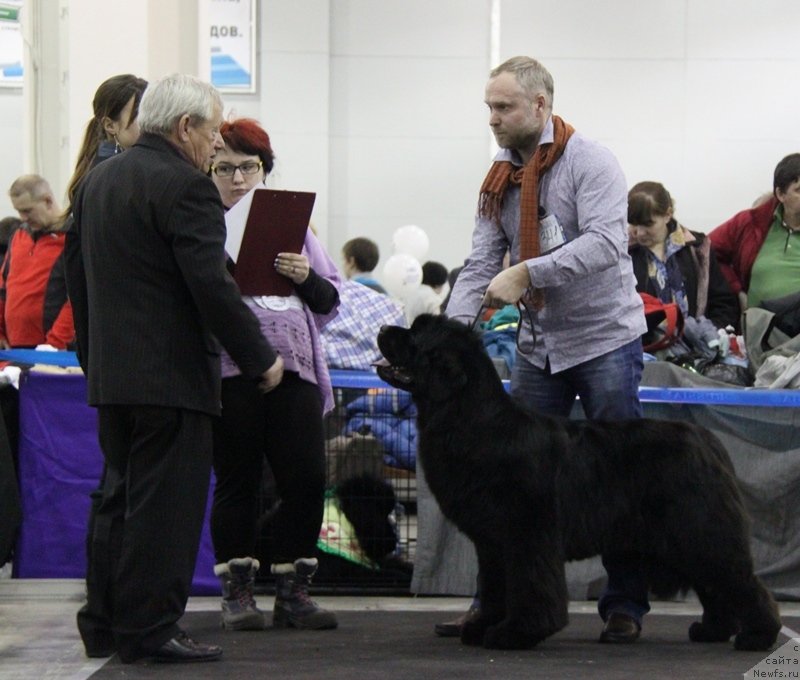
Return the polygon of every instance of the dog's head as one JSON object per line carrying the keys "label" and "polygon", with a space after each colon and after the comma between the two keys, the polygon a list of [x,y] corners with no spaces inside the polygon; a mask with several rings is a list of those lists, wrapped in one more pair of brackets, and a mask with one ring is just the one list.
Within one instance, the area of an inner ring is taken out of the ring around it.
{"label": "dog's head", "polygon": [[385,361],[377,366],[379,376],[386,382],[395,387],[409,392],[414,396],[441,402],[477,380],[479,370],[488,372],[494,382],[499,383],[499,378],[477,334],[461,323],[444,317],[425,314],[416,318],[410,329],[394,326],[384,326],[378,336],[378,344]]}

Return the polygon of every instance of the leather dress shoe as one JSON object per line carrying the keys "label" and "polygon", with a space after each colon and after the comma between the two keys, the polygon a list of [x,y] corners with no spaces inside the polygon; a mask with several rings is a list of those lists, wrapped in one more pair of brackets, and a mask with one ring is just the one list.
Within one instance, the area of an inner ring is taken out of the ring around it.
{"label": "leather dress shoe", "polygon": [[116,652],[116,646],[113,634],[108,631],[95,630],[90,633],[85,634],[81,630],[81,637],[85,649],[85,653],[88,658],[105,658],[113,656]]}
{"label": "leather dress shoe", "polygon": [[608,617],[600,637],[600,642],[616,644],[633,643],[639,638],[641,629],[640,625],[631,617],[625,614],[618,612],[612,612]]}
{"label": "leather dress shoe", "polygon": [[86,656],[89,658],[107,658],[112,656],[117,652],[113,644],[107,646],[99,645],[91,645],[84,643]]}
{"label": "leather dress shoe", "polygon": [[85,649],[86,656],[90,658],[106,658],[114,655],[116,651],[116,645],[113,633],[106,621],[100,621],[89,612],[88,605],[84,605],[80,610],[77,616],[77,627]]}
{"label": "leather dress shoe", "polygon": [[472,605],[467,611],[455,620],[435,624],[434,630],[436,635],[440,637],[460,637],[462,628],[465,624],[478,616],[480,612],[480,606]]}
{"label": "leather dress shoe", "polygon": [[151,654],[153,659],[160,662],[190,662],[209,661],[219,659],[222,654],[222,648],[218,646],[201,644],[190,638],[185,632],[181,632],[165,643]]}

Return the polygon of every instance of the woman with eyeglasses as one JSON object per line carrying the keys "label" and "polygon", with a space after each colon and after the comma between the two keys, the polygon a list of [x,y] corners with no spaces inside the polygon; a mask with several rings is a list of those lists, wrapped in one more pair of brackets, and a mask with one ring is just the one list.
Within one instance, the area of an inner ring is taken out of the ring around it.
{"label": "woman with eyeglasses", "polygon": [[[319,607],[309,596],[309,586],[317,567],[316,546],[322,520],[326,475],[323,417],[333,406],[333,395],[320,341],[320,329],[338,313],[340,278],[336,266],[309,227],[301,253],[279,253],[275,263],[277,271],[291,280],[295,291],[289,297],[265,296],[244,298],[260,321],[263,333],[285,362],[284,378],[275,390],[263,395],[255,384],[240,374],[233,360],[223,354],[222,415],[215,429],[214,467],[216,480],[211,519],[216,564],[214,570],[223,585],[222,626],[230,630],[257,630],[265,628],[265,615],[257,608],[253,593],[255,575],[260,566],[255,554],[263,463],[265,458],[272,470],[280,502],[271,520],[274,534],[271,571],[277,581],[272,625],[305,629],[329,629],[338,626],[335,614]],[[243,118],[221,124],[220,133],[226,146],[217,152],[211,174],[226,209],[231,207],[273,171],[274,155],[268,134],[255,120]]]}

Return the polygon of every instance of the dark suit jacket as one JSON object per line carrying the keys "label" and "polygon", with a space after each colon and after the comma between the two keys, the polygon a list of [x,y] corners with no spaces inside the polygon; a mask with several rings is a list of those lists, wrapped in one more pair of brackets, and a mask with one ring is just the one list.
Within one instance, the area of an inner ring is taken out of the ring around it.
{"label": "dark suit jacket", "polygon": [[[696,317],[698,312],[698,299],[705,294],[707,302],[704,315],[718,328],[725,328],[728,324],[738,329],[740,312],[737,298],[732,292],[722,273],[712,250],[708,248],[707,235],[693,231],[696,241],[684,247],[674,255],[678,263],[683,279],[690,316]],[[629,250],[637,283],[637,291],[658,296],[648,277],[648,253],[645,247],[635,244]]]}
{"label": "dark suit jacket", "polygon": [[182,408],[218,414],[220,399],[219,340],[246,375],[256,378],[274,363],[276,356],[225,268],[224,244],[226,232],[222,205],[214,182],[194,167],[177,147],[159,135],[143,134],[135,147],[98,165],[84,178],[74,204],[72,229],[68,232],[65,255],[69,291],[73,306],[80,363],[87,376],[90,405],[152,405]]}

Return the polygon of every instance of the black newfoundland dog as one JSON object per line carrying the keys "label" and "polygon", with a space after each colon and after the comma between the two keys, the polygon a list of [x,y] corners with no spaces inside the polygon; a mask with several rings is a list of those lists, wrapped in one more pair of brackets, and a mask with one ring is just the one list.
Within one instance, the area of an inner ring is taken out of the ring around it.
{"label": "black newfoundland dog", "polygon": [[749,525],[730,460],[719,440],[705,429],[693,425],[648,419],[619,422],[569,421],[532,413],[516,405],[506,392],[478,336],[461,323],[424,314],[408,329],[384,326],[377,340],[387,365],[377,367],[381,379],[411,393],[418,409],[419,457],[428,483],[444,514],[475,543],[480,568],[481,615],[462,629],[462,643],[493,648],[527,649],[566,626],[568,597],[563,562],[603,554],[634,554],[640,557],[653,593],[664,598],[694,588],[703,606],[702,620],[691,625],[688,636],[695,642],[726,642],[734,635],[737,650],[768,650],[775,643],[781,624],[775,601],[754,574],[749,545]]}

